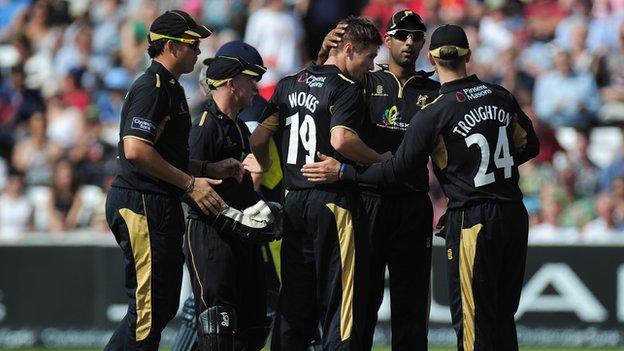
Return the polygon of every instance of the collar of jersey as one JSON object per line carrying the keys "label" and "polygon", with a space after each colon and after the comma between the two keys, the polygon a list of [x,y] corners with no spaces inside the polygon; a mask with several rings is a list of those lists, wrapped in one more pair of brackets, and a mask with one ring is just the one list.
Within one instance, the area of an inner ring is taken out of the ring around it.
{"label": "collar of jersey", "polygon": [[152,71],[160,75],[161,81],[163,82],[167,82],[171,85],[175,85],[180,84],[167,69],[160,63],[154,60],[153,59],[151,66],[148,68]]}
{"label": "collar of jersey", "polygon": [[333,73],[337,74],[341,74],[343,73],[337,66],[333,65],[310,65],[307,70],[314,74],[329,74]]}
{"label": "collar of jersey", "polygon": [[467,77],[452,81],[448,83],[443,84],[440,89],[440,93],[443,94],[465,88],[476,84],[481,82],[477,76],[473,74]]}
{"label": "collar of jersey", "polygon": [[[433,71],[429,72],[422,70],[420,70],[415,72],[415,76],[418,78],[429,78],[435,74]],[[389,65],[387,64],[377,64],[378,67],[384,72],[393,75],[393,74],[389,69]],[[411,83],[413,81],[411,81],[407,83]]]}
{"label": "collar of jersey", "polygon": [[220,120],[233,121],[219,109],[217,105],[214,101],[212,97],[209,97],[206,101],[204,108],[206,110],[211,114],[215,116]]}

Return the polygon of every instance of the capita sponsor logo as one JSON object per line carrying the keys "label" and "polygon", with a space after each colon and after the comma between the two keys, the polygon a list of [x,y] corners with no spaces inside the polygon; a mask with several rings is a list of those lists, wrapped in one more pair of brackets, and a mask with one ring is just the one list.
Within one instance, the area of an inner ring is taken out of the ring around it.
{"label": "capita sponsor logo", "polygon": [[[472,100],[477,99],[493,93],[487,86],[483,85],[479,85],[474,87],[464,89],[456,92],[456,98],[458,102],[462,102],[468,100]],[[464,100],[462,101],[462,95]]]}
{"label": "capita sponsor logo", "polygon": [[307,84],[310,88],[322,88],[324,85],[325,81],[327,77],[319,77],[312,75],[307,72],[302,72],[304,73],[300,74],[297,80],[298,83],[303,83]]}
{"label": "capita sponsor logo", "polygon": [[393,106],[385,110],[381,117],[381,121],[376,125],[379,127],[389,129],[402,130],[406,130],[409,125],[408,123],[405,123],[400,120],[400,114],[397,106],[393,104]]}
{"label": "capita sponsor logo", "polygon": [[138,117],[132,117],[131,129],[137,130],[149,133],[155,136],[156,126],[153,121],[144,118]]}

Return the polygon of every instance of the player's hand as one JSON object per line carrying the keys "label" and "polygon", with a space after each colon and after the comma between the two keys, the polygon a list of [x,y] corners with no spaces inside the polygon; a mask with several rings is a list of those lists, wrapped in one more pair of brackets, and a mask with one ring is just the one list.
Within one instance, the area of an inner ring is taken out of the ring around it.
{"label": "player's hand", "polygon": [[332,183],[339,180],[340,167],[341,163],[335,159],[317,152],[317,156],[322,161],[303,165],[301,171],[303,176],[313,183]]}
{"label": "player's hand", "polygon": [[447,217],[447,213],[445,212],[439,219],[437,223],[435,228],[439,230],[445,229],[444,228],[446,224]]}
{"label": "player's hand", "polygon": [[338,46],[342,40],[342,36],[343,36],[348,25],[349,24],[343,23],[339,24],[326,35],[324,39],[318,54],[316,62],[319,65],[324,63],[327,59],[329,55],[330,50]]}
{"label": "player's hand", "polygon": [[259,163],[253,154],[249,153],[247,156],[243,161],[242,163],[245,171],[247,171],[251,173],[263,173],[263,171]]}
{"label": "player's hand", "polygon": [[212,187],[212,185],[217,185],[222,183],[222,180],[218,180],[207,178],[196,178],[194,187],[189,195],[197,204],[202,211],[206,214],[210,213],[217,214],[223,209],[226,204]]}
{"label": "player's hand", "polygon": [[213,169],[211,176],[223,179],[232,177],[236,179],[239,183],[242,182],[243,177],[245,170],[243,163],[233,158],[229,158],[219,161],[214,164]]}
{"label": "player's hand", "polygon": [[388,151],[382,154],[381,155],[382,162],[387,160],[391,158],[392,158],[393,155],[391,151]]}

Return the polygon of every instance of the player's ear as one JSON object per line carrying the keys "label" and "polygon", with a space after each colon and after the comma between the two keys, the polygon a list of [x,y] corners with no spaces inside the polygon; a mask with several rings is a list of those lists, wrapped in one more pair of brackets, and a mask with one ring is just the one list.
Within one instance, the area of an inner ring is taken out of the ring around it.
{"label": "player's ear", "polygon": [[471,55],[471,51],[469,48],[468,52],[465,57],[465,62],[468,63],[470,62]]}
{"label": "player's ear", "polygon": [[346,42],[343,47],[342,50],[345,55],[350,57],[355,51],[355,49],[354,45],[350,42]]}
{"label": "player's ear", "polygon": [[431,53],[429,51],[428,56],[428,58],[431,65],[435,67],[436,65],[435,60]]}
{"label": "player's ear", "polygon": [[386,47],[390,48],[392,38],[388,34],[384,34],[384,42],[386,46]]}

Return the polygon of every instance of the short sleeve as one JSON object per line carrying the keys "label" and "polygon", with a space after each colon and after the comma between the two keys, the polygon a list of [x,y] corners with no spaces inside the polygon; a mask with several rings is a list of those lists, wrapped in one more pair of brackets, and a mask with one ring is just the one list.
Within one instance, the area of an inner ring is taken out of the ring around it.
{"label": "short sleeve", "polygon": [[363,93],[364,93],[360,86],[356,84],[351,84],[342,89],[337,92],[330,106],[331,119],[330,126],[331,129],[338,127],[346,128],[358,133],[362,125],[362,121],[365,114],[365,103]]}
{"label": "short sleeve", "polygon": [[278,85],[263,111],[258,121],[259,125],[260,125],[272,132],[276,132],[279,128],[279,103],[281,95],[281,88],[282,84],[278,84]]}
{"label": "short sleeve", "polygon": [[127,109],[125,115],[124,125],[122,127],[122,138],[132,137],[146,141],[153,144],[157,138],[159,124],[167,113],[166,96],[163,90],[153,82],[140,82],[129,93],[127,99],[124,103]]}

